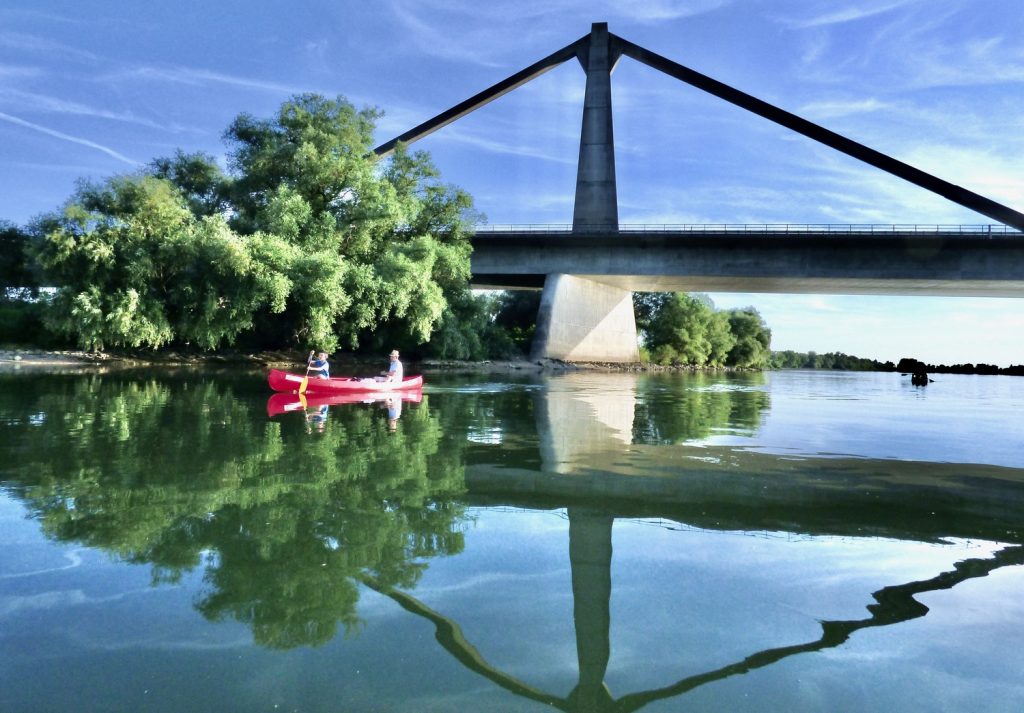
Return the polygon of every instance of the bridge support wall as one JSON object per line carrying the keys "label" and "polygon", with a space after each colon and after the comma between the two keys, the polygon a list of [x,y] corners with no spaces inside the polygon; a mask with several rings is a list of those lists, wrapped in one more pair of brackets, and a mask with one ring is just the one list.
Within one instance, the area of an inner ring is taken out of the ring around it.
{"label": "bridge support wall", "polygon": [[566,274],[549,274],[546,278],[537,320],[537,330],[530,358],[583,362],[639,362],[636,328],[631,291]]}

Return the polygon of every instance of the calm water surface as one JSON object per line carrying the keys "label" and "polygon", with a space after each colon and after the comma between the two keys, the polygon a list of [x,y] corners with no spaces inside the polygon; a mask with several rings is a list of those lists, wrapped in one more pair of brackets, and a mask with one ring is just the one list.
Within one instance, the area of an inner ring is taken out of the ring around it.
{"label": "calm water surface", "polygon": [[1024,378],[943,376],[924,389],[895,374],[784,372],[742,376],[578,374],[545,377],[429,375],[424,391],[404,401],[323,405],[269,397],[263,374],[186,372],[0,373],[0,711],[645,711],[1014,711],[1024,702]]}

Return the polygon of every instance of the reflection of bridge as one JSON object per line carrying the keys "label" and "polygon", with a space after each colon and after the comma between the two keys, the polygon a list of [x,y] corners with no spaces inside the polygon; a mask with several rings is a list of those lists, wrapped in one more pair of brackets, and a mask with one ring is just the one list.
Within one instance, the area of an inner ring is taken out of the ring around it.
{"label": "reflection of bridge", "polygon": [[399,142],[413,142],[575,57],[587,72],[572,230],[569,234],[552,232],[520,236],[476,233],[472,269],[476,283],[504,287],[544,287],[533,356],[579,361],[636,361],[638,357],[631,293],[632,289],[917,294],[1024,295],[1024,250],[1010,236],[965,242],[959,236],[940,232],[924,238],[914,234],[867,240],[803,235],[797,240],[750,241],[734,234],[671,234],[639,239],[619,229],[611,101],[611,72],[624,55],[692,86],[1015,229],[1024,231],[1024,214],[913,167],[609,33],[605,23],[596,23],[589,34],[377,148],[376,154],[386,157]]}
{"label": "reflection of bridge", "polygon": [[[466,468],[467,497],[472,504],[566,509],[569,521],[569,544],[579,682],[567,697],[542,690],[491,665],[465,636],[457,622],[408,594],[364,576],[361,581],[434,625],[436,640],[460,663],[513,694],[563,710],[593,713],[638,710],[656,701],[681,695],[704,685],[771,665],[792,656],[840,646],[861,629],[886,626],[925,616],[929,609],[914,596],[950,588],[1003,567],[1024,565],[1024,470],[971,466],[968,477],[958,465],[892,461],[784,459],[760,454],[729,458],[726,451],[703,450],[718,457],[685,463],[675,449],[634,444],[634,418],[640,399],[638,375],[626,374],[571,374],[549,378],[534,402],[541,460],[539,471],[478,464]],[[612,528],[616,517],[661,517],[715,530],[772,530],[819,535],[876,536],[931,542],[950,536],[1012,543],[988,558],[968,559],[929,579],[887,586],[873,593],[868,615],[861,619],[822,621],[819,639],[765,649],[729,664],[652,689],[615,697],[604,683],[611,654]]]}
{"label": "reflection of bridge", "polygon": [[780,458],[775,455],[706,446],[699,450],[699,458],[683,458],[679,449],[634,442],[634,417],[644,398],[640,376],[634,373],[571,373],[548,378],[534,405],[541,460],[540,470],[518,469],[482,463],[466,467],[466,484],[471,502],[546,508],[598,508],[616,517],[661,517],[710,529],[791,531],[824,536],[874,536],[933,542],[952,537],[1024,544],[1024,469],[979,465],[856,458]]}

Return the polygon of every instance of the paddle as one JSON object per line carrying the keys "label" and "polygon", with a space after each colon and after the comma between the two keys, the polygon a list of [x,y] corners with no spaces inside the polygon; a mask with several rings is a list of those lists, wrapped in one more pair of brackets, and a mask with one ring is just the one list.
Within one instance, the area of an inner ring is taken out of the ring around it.
{"label": "paddle", "polygon": [[307,365],[305,374],[298,391],[299,394],[302,395],[306,392],[308,385],[309,380],[309,376],[310,364],[314,355],[314,351],[311,351],[307,360]]}

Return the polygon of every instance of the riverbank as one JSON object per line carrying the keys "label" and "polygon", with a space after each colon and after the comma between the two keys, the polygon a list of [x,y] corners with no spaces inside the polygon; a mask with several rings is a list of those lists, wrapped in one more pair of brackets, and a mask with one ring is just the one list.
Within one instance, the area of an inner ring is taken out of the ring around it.
{"label": "riverbank", "polygon": [[[92,352],[77,350],[0,349],[0,370],[100,366],[108,368],[218,366],[231,366],[245,368],[276,368],[300,370],[306,355],[298,352],[218,353],[185,354],[176,352],[145,353],[135,352]],[[739,370],[727,367],[666,366],[648,363],[567,362],[556,360],[493,360],[471,361],[426,359],[406,362],[408,371],[411,367],[423,372],[474,373],[596,371],[633,372],[730,372]],[[358,373],[374,369],[386,360],[372,357],[343,355],[332,359],[332,373]]]}

